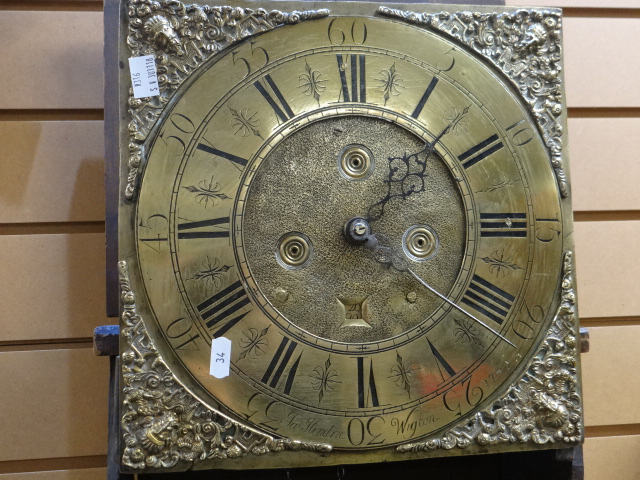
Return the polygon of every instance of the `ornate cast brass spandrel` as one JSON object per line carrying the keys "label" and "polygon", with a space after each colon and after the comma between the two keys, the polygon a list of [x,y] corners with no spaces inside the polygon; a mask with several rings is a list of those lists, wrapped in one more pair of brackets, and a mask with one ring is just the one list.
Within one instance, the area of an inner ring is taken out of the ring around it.
{"label": "ornate cast brass spandrel", "polygon": [[298,451],[302,450],[328,454],[332,449],[331,445],[277,438],[261,433],[233,420],[214,408],[204,405],[181,385],[163,360],[149,337],[142,318],[137,312],[135,295],[131,288],[126,261],[118,263],[122,309],[122,327],[121,335],[128,347],[121,352],[123,388],[123,410],[120,415],[123,441],[122,465],[135,470],[170,468],[182,463],[192,464],[208,459],[239,458],[250,454],[259,455],[287,450]]}
{"label": "ornate cast brass spandrel", "polygon": [[270,30],[279,26],[296,24],[302,21],[325,17],[330,13],[328,9],[286,12],[276,10],[254,9],[227,6],[189,5],[176,1],[130,0],[128,7],[129,26],[127,38],[127,45],[132,56],[155,55],[160,93],[158,97],[134,98],[132,88],[129,93],[128,108],[130,119],[128,127],[130,140],[127,185],[124,191],[125,196],[129,201],[134,197],[142,156],[142,144],[160,116],[162,111],[182,82],[203,63],[217,52],[249,36]]}
{"label": "ornate cast brass spandrel", "polygon": [[578,388],[579,379],[576,367],[579,354],[572,252],[566,252],[563,260],[562,300],[544,342],[520,379],[511,386],[505,395],[490,406],[479,411],[470,419],[466,419],[439,436],[422,442],[408,443],[396,448],[401,453],[426,451],[440,449],[466,448],[474,444],[483,446],[510,443],[532,442],[536,444],[549,444],[560,443],[569,446],[582,442],[584,437],[581,411],[582,403]]}
{"label": "ornate cast brass spandrel", "polygon": [[562,55],[561,36],[562,20],[558,10],[542,10],[530,9],[499,13],[483,13],[467,11],[451,13],[419,13],[380,6],[377,13],[385,16],[396,18],[442,32],[458,40],[500,69],[514,84],[528,105],[549,150],[559,189],[563,197],[569,197],[569,187],[563,166],[562,153],[563,117],[566,113],[563,107],[561,59]]}

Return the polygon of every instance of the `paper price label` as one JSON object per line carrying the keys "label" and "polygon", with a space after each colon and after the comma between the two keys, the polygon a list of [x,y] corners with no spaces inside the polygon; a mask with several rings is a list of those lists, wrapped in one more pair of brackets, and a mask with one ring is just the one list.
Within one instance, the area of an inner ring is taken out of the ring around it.
{"label": "paper price label", "polygon": [[155,61],[154,55],[149,55],[129,58],[129,63],[134,96],[136,98],[156,96],[160,93],[157,77]]}
{"label": "paper price label", "polygon": [[220,379],[229,376],[230,366],[231,342],[232,341],[224,337],[221,337],[213,339],[210,363],[210,375]]}

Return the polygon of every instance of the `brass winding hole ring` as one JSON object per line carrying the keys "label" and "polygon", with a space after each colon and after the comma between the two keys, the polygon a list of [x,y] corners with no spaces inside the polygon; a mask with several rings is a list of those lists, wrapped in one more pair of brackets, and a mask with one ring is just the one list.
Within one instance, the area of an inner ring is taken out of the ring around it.
{"label": "brass winding hole ring", "polygon": [[290,232],[280,237],[277,244],[276,255],[279,264],[283,267],[290,270],[303,268],[307,266],[311,258],[313,247],[310,239],[305,235],[299,232]]}
{"label": "brass winding hole ring", "polygon": [[420,262],[425,261],[434,256],[439,248],[439,239],[434,229],[427,225],[415,225],[406,230],[403,236],[403,248],[406,255],[412,260]]}
{"label": "brass winding hole ring", "polygon": [[346,179],[352,181],[360,181],[369,177],[373,171],[375,164],[372,152],[365,146],[357,144],[354,144],[345,146],[341,151],[338,160],[338,168],[341,175]]}

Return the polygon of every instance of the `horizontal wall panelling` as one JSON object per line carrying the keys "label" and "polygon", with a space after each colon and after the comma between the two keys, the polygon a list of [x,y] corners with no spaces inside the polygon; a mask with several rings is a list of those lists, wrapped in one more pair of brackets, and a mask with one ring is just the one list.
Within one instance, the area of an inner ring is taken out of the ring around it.
{"label": "horizontal wall panelling", "polygon": [[578,222],[574,224],[576,249],[576,270],[578,290],[578,303],[580,316],[591,318],[602,317],[631,317],[640,316],[640,283],[636,280],[640,270],[640,251],[637,246],[640,235],[640,221],[604,221],[602,222]]}
{"label": "horizontal wall panelling", "polygon": [[640,118],[570,118],[568,126],[573,203],[573,209],[577,211],[640,210],[640,190],[637,184],[640,177],[640,163],[637,156],[640,151]]}
{"label": "horizontal wall panelling", "polygon": [[590,352],[582,356],[585,410],[585,423],[587,427],[600,425],[611,426],[626,424],[640,424],[640,410],[637,406],[640,395],[640,378],[637,373],[640,369],[640,326],[618,326],[614,327],[590,327]]}
{"label": "horizontal wall panelling", "polygon": [[[104,177],[102,127],[101,121],[44,121],[34,122],[0,121],[0,137],[5,139],[0,148],[0,208],[0,224],[6,223],[104,221]],[[634,133],[640,131],[640,118],[627,118],[569,118],[569,131],[574,210],[579,212],[628,211],[640,210],[640,189],[636,188],[636,179],[640,177],[640,164],[635,156],[640,149],[640,138]]]}
{"label": "horizontal wall panelling", "polygon": [[6,121],[0,123],[0,138],[4,139],[0,146],[0,223],[104,221],[104,190],[103,121],[74,121],[22,122]]}
{"label": "horizontal wall panelling", "polygon": [[102,12],[4,11],[0,17],[0,40],[2,44],[12,46],[3,50],[3,65],[12,67],[0,69],[0,84],[5,92],[12,94],[0,96],[0,109],[54,109],[101,108],[103,104],[103,41]]}
{"label": "horizontal wall panelling", "polygon": [[640,476],[640,442],[640,434],[631,436],[616,436],[587,439],[584,448],[585,480],[638,480]]}
{"label": "horizontal wall panelling", "polygon": [[0,235],[0,251],[12,253],[3,255],[3,267],[0,271],[0,303],[5,313],[2,319],[3,329],[0,341],[7,343],[29,340],[82,337],[91,337],[95,326],[114,322],[105,315],[105,289],[104,234],[61,234],[57,235]]}
{"label": "horizontal wall panelling", "polygon": [[[100,108],[103,104],[102,91],[102,15],[97,12],[34,12],[6,11],[0,18],[0,39],[17,47],[7,51],[6,63],[15,67],[0,71],[0,81],[13,95],[3,96],[0,102],[0,109],[57,108]],[[564,19],[566,62],[565,69],[569,107],[640,107],[640,82],[635,81],[640,75],[640,57],[628,54],[631,39],[637,39],[640,28],[640,17],[616,18],[568,17]],[[58,36],[58,32],[65,28],[72,31],[73,35]],[[51,43],[50,39],[59,37],[59,41]],[[589,78],[588,89],[584,81]]]}
{"label": "horizontal wall panelling", "polygon": [[72,349],[64,350],[9,352],[0,352],[0,370],[3,374],[3,387],[0,391],[0,431],[5,432],[5,441],[0,442],[0,461],[102,455],[106,452],[107,434],[107,412],[109,363],[107,359],[95,356],[92,349]]}

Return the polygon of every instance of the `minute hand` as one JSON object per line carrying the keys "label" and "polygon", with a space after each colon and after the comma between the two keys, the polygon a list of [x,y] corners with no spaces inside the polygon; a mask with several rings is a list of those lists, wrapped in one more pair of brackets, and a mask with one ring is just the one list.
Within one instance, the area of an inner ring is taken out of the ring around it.
{"label": "minute hand", "polygon": [[491,332],[502,340],[515,348],[516,346],[511,342],[499,333],[489,326],[467,311],[462,308],[458,305],[445,296],[441,294],[436,290],[424,281],[415,273],[410,269],[405,270],[413,277],[422,285],[430,291],[435,295],[444,301],[449,304],[454,308],[476,322],[483,327]]}
{"label": "minute hand", "polygon": [[469,110],[469,107],[465,107],[461,112],[457,113],[448,125],[436,136],[432,142],[428,143],[423,151],[427,153],[427,155],[431,155],[435,149],[435,145],[440,141],[440,139],[450,131],[465,117]]}
{"label": "minute hand", "polygon": [[365,219],[359,220],[367,232],[363,236],[365,240],[364,244],[373,254],[374,260],[402,272],[407,272],[422,285],[439,298],[483,327],[513,347],[518,348],[514,344],[498,332],[482,321],[433,288],[410,269],[407,261],[405,257],[398,254],[395,250],[383,244],[389,243],[384,236],[371,233],[371,227]]}

